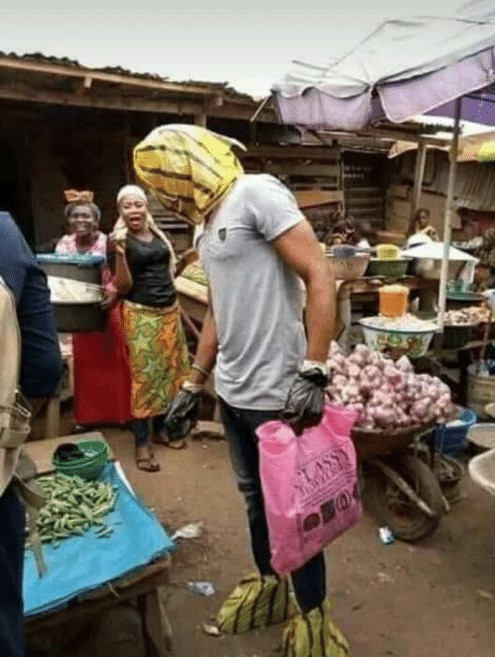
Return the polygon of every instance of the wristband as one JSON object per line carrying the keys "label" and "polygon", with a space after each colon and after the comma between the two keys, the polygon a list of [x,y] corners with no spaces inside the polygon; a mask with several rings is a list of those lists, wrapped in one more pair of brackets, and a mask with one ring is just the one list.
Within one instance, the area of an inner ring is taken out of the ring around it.
{"label": "wristband", "polygon": [[210,371],[195,363],[194,362],[190,368],[194,370],[201,374],[207,378],[210,376]]}
{"label": "wristband", "polygon": [[182,384],[182,390],[184,390],[190,392],[194,394],[198,394],[202,392],[204,386],[201,384],[197,384],[187,380]]}

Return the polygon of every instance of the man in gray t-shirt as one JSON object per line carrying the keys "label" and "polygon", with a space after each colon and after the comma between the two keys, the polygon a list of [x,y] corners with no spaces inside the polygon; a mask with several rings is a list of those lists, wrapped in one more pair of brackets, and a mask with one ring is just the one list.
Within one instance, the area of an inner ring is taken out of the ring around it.
{"label": "man in gray t-shirt", "polygon": [[[324,255],[311,228],[299,210],[292,194],[281,182],[269,175],[243,175],[240,167],[208,131],[182,126],[161,129],[164,135],[140,146],[144,154],[152,152],[154,159],[145,163],[143,178],[150,170],[163,203],[173,198],[194,216],[190,198],[209,205],[210,195],[220,194],[219,200],[204,217],[205,228],[196,246],[209,281],[209,304],[190,377],[168,411],[165,424],[171,438],[183,437],[197,415],[199,394],[211,370],[215,366],[215,384],[237,484],[246,501],[253,554],[259,573],[242,581],[221,607],[217,620],[221,631],[237,633],[291,619],[284,635],[284,655],[294,657],[345,657],[348,653],[347,642],[330,620],[326,594],[324,554],[320,553],[291,576],[298,609],[294,608],[287,581],[279,579],[272,568],[270,546],[259,472],[259,458],[256,429],[267,421],[280,418],[292,425],[296,433],[321,422],[324,406],[324,389],[328,382],[327,357],[335,316],[335,293]],[[230,176],[233,169],[239,172],[223,192],[222,172]],[[303,290],[306,294],[305,318],[307,341],[303,324]],[[190,162],[183,165],[183,155],[189,152]]]}
{"label": "man in gray t-shirt", "polygon": [[216,324],[219,347],[216,363],[215,382],[218,396],[231,406],[242,409],[279,411],[284,407],[290,386],[304,359],[306,346],[302,318],[302,284],[296,273],[277,254],[273,246],[273,241],[305,220],[289,190],[276,179],[268,175],[245,175],[237,181],[231,192],[214,214],[199,241],[198,249],[201,262],[210,282],[212,309]]}

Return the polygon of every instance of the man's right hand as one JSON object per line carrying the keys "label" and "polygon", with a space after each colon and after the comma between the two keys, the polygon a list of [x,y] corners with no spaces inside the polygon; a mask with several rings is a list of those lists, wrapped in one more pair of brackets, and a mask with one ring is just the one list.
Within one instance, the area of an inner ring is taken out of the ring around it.
{"label": "man's right hand", "polygon": [[200,387],[195,390],[193,384],[188,388],[186,383],[168,408],[165,417],[165,427],[170,440],[182,440],[189,434],[196,424],[199,417],[201,402],[201,396]]}

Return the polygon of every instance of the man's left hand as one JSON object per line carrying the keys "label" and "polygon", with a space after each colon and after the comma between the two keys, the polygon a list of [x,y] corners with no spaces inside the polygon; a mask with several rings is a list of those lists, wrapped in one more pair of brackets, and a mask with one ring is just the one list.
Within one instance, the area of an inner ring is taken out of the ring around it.
{"label": "man's left hand", "polygon": [[184,440],[196,424],[200,413],[201,395],[200,390],[202,386],[197,386],[197,391],[194,385],[186,382],[183,386],[166,411],[165,420],[165,426],[169,439],[173,441]]}
{"label": "man's left hand", "polygon": [[328,384],[328,373],[322,368],[316,365],[312,367],[304,367],[296,377],[290,389],[285,406],[281,413],[281,420],[290,425],[297,435],[301,435],[304,429],[318,425],[322,420],[325,404],[325,389]]}

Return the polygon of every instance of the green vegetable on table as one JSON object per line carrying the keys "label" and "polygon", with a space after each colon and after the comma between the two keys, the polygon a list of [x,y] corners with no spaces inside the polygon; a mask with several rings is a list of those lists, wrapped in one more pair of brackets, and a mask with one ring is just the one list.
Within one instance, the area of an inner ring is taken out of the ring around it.
{"label": "green vegetable on table", "polygon": [[[106,482],[88,481],[76,476],[69,476],[58,473],[37,479],[37,483],[46,499],[45,505],[40,509],[37,520],[37,530],[42,543],[52,543],[53,547],[59,547],[61,540],[74,536],[80,536],[91,529],[95,528],[95,535],[99,538],[108,538],[114,531],[113,525],[107,523],[103,520],[110,512],[114,510],[117,499],[117,488]],[[26,547],[31,547],[30,543],[26,543]]]}

